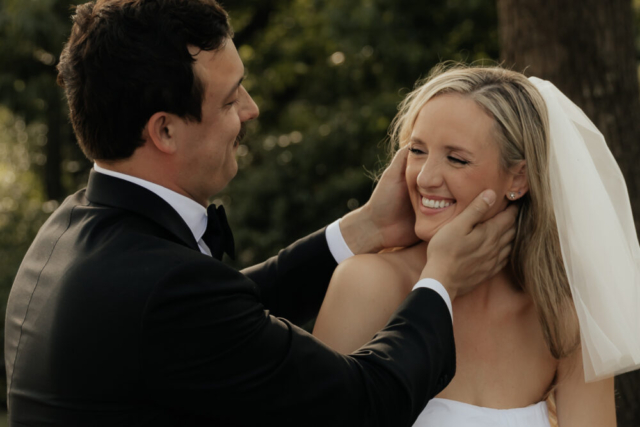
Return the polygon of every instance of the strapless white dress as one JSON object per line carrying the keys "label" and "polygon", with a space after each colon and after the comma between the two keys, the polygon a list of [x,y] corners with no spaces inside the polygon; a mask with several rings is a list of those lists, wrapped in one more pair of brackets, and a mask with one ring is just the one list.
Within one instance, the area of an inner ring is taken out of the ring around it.
{"label": "strapless white dress", "polygon": [[544,401],[524,408],[506,409],[496,409],[480,407],[465,403],[446,399],[434,398],[429,403],[417,419],[413,427],[550,427],[547,405]]}

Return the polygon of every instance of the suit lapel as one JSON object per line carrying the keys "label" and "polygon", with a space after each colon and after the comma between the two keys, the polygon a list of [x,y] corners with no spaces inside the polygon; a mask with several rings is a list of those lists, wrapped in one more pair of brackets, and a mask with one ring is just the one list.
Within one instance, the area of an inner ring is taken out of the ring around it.
{"label": "suit lapel", "polygon": [[99,173],[91,170],[86,192],[87,199],[93,203],[110,206],[134,212],[147,218],[168,230],[191,248],[199,251],[197,243],[190,229],[179,214],[165,201],[153,192],[133,183],[124,180]]}

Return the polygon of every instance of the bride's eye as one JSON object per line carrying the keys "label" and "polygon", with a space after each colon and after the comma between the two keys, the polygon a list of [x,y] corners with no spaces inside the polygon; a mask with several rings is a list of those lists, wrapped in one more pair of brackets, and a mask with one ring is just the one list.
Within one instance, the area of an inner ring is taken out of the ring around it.
{"label": "bride's eye", "polygon": [[448,158],[451,162],[456,163],[461,165],[465,165],[469,163],[470,162],[466,161],[450,156],[448,156]]}
{"label": "bride's eye", "polygon": [[419,149],[412,146],[411,146],[407,149],[413,154],[425,154],[425,152]]}

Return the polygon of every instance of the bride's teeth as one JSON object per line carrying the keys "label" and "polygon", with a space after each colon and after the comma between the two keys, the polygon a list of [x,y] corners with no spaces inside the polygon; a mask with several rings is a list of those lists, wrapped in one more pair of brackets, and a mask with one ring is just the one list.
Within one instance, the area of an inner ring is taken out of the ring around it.
{"label": "bride's teeth", "polygon": [[431,208],[439,209],[450,206],[452,202],[448,202],[444,200],[437,201],[422,197],[421,200],[423,206]]}

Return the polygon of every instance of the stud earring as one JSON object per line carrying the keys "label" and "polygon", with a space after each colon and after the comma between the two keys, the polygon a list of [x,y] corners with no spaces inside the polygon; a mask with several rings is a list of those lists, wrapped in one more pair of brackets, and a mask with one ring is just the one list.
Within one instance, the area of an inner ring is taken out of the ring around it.
{"label": "stud earring", "polygon": [[509,198],[512,200],[515,200],[516,196],[514,192],[510,192],[509,194]]}

